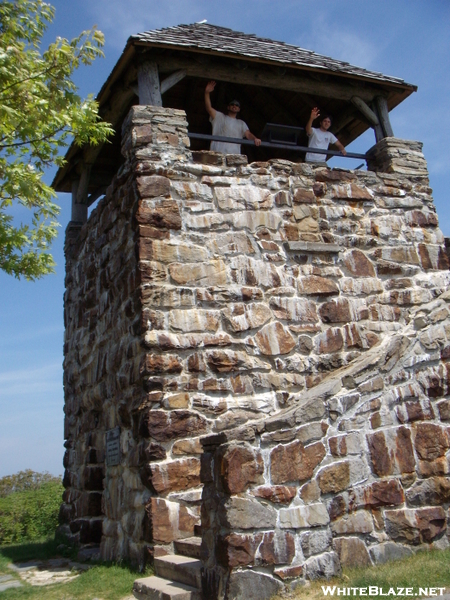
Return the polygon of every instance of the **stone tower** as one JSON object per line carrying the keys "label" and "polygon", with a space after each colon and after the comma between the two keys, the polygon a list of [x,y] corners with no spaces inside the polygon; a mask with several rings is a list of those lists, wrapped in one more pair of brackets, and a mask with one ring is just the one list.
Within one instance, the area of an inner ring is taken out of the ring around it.
{"label": "stone tower", "polygon": [[[420,143],[396,139],[386,113],[415,89],[407,83],[314,55],[314,70],[297,48],[221,29],[197,24],[134,36],[99,95],[103,112],[118,128],[109,148],[69,150],[67,166],[58,172],[54,183],[60,191],[72,190],[74,216],[66,231],[65,360],[65,494],[61,512],[62,528],[71,540],[109,560],[127,559],[139,565],[171,555],[179,542],[202,532],[203,598],[244,598],[250,585],[265,599],[292,581],[336,574],[343,564],[367,564],[410,553],[415,547],[448,547],[450,411],[447,368],[449,356],[448,262],[429,186],[427,167]],[[299,151],[266,144],[260,157],[203,152],[193,133],[203,135],[192,99],[212,74],[234,87],[244,86],[234,64],[242,60],[249,85],[284,86],[272,101],[273,114],[292,116],[290,105],[309,94],[334,107],[339,136],[346,144],[372,124],[377,142],[366,155],[367,170],[330,169],[326,164],[303,164]],[[191,90],[190,100],[179,109],[183,84]],[[228,55],[218,53],[225,36],[229,43]],[[245,50],[245,42],[260,59],[257,65]],[[87,220],[88,203],[100,200]],[[193,50],[182,53],[187,38]],[[312,76],[321,70],[328,78]]]}

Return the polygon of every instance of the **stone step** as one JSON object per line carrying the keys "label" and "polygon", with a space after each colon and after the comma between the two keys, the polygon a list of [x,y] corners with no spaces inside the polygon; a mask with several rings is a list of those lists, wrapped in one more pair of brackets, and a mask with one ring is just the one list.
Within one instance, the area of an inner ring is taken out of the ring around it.
{"label": "stone step", "polygon": [[188,585],[201,590],[201,561],[197,559],[189,557],[177,555],[166,555],[168,556],[155,557],[154,562],[155,573],[157,576]]}
{"label": "stone step", "polygon": [[192,587],[188,585],[156,576],[147,577],[135,580],[133,587],[133,595],[138,600],[201,600],[201,595],[200,590]]}
{"label": "stone step", "polygon": [[195,536],[189,538],[175,541],[174,546],[177,554],[182,555],[188,557],[200,559],[201,543],[201,537]]}

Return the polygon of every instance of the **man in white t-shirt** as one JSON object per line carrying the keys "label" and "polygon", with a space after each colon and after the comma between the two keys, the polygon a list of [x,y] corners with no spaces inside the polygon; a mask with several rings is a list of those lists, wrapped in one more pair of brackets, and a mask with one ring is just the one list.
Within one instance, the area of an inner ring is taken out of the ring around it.
{"label": "man in white t-shirt", "polygon": [[[320,116],[320,110],[316,107],[311,110],[310,118],[306,126],[306,132],[308,136],[308,147],[327,150],[329,145],[334,143],[345,157],[347,153],[344,147],[334,135],[328,131],[331,125],[331,118],[327,115],[323,116],[320,121],[320,128],[313,128],[312,125],[313,121]],[[307,153],[305,157],[305,162],[326,162],[326,154],[314,153]]]}
{"label": "man in white t-shirt", "polygon": [[[236,100],[231,101],[228,106],[226,115],[214,109],[211,104],[210,93],[215,89],[216,81],[209,81],[205,89],[205,106],[207,111],[210,116],[210,121],[212,124],[212,135],[236,138],[245,138],[253,141],[257,147],[261,144],[261,140],[252,134],[244,121],[237,119],[237,115],[240,111],[240,103]],[[212,141],[209,149],[226,154],[241,154],[241,148],[240,144],[216,141]]]}

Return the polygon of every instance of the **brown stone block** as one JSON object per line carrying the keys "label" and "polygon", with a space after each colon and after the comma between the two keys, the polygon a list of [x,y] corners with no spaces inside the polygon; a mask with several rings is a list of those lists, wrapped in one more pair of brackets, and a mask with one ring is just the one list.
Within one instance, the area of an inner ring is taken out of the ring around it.
{"label": "brown stone block", "polygon": [[152,142],[152,128],[151,124],[145,124],[147,125],[137,126],[133,127],[132,132],[132,136],[134,139],[134,145],[139,146],[146,145]]}
{"label": "brown stone block", "polygon": [[202,446],[199,439],[180,440],[175,442],[172,447],[172,454],[177,455],[187,454],[188,455],[196,454],[201,455],[203,451]]}
{"label": "brown stone block", "polygon": [[322,304],[319,309],[319,315],[324,323],[347,323],[353,320],[348,299],[345,298],[341,299],[339,298]]}
{"label": "brown stone block", "polygon": [[221,462],[221,475],[224,487],[229,494],[237,494],[246,490],[251,483],[261,483],[263,480],[262,476],[264,469],[263,459],[259,453],[254,453],[249,447],[241,446],[232,446],[227,448]]}
{"label": "brown stone block", "polygon": [[158,229],[149,225],[139,225],[138,227],[139,237],[140,239],[144,238],[148,238],[156,240],[165,240],[170,238],[170,231]]}
{"label": "brown stone block", "polygon": [[160,410],[151,410],[142,416],[140,429],[141,435],[148,437],[152,437],[156,440],[162,442],[178,438],[188,438],[205,433],[208,431],[208,423],[206,419],[194,412],[182,410],[175,410],[168,412]]}
{"label": "brown stone block", "polygon": [[371,200],[374,198],[371,194],[367,189],[360,186],[354,183],[347,183],[349,184],[337,185],[332,185],[330,191],[332,199],[342,199],[365,200]]}
{"label": "brown stone block", "polygon": [[365,533],[371,533],[373,530],[373,520],[370,512],[364,510],[360,510],[344,516],[333,522],[331,526],[332,530],[335,535],[346,535],[358,533],[364,534]]}
{"label": "brown stone block", "polygon": [[295,340],[287,329],[286,329],[278,322],[268,324],[264,327],[255,335],[254,339],[257,346],[262,354],[271,356],[287,354],[294,348],[296,344]]}
{"label": "brown stone block", "polygon": [[450,267],[450,260],[444,248],[443,247],[439,247],[438,252],[437,269],[442,270],[448,270]]}
{"label": "brown stone block", "polygon": [[160,229],[181,229],[181,216],[178,204],[176,201],[167,199],[153,202],[151,206],[141,203],[136,214],[136,219],[140,225],[145,225]]}
{"label": "brown stone block", "polygon": [[270,300],[270,308],[278,319],[293,321],[303,325],[311,323],[318,323],[318,318],[315,303],[304,299],[281,297],[272,297]]}
{"label": "brown stone block", "polygon": [[426,477],[435,476],[446,475],[450,473],[450,467],[449,460],[444,455],[432,461],[428,461],[418,460],[418,472],[421,477]]}
{"label": "brown stone block", "polygon": [[345,182],[352,181],[356,179],[356,175],[347,171],[343,171],[326,168],[322,169],[315,170],[315,177],[316,181],[323,182],[331,182],[329,183],[338,182]]}
{"label": "brown stone block", "polygon": [[399,480],[395,479],[378,481],[377,481],[365,487],[363,491],[362,502],[358,500],[358,506],[370,508],[377,508],[381,506],[393,506],[403,504],[405,498],[403,489]]}
{"label": "brown stone block", "polygon": [[438,458],[443,456],[449,447],[449,437],[447,431],[442,427],[438,425],[430,423],[420,423],[416,425],[416,431],[414,443],[416,451],[421,459],[427,461],[433,461]]}
{"label": "brown stone block", "polygon": [[290,532],[273,532],[265,533],[261,544],[258,550],[258,554],[260,555],[262,564],[290,564],[295,556],[295,544],[294,537]]}
{"label": "brown stone block", "polygon": [[376,277],[375,269],[373,264],[367,257],[364,253],[359,250],[354,249],[346,253],[343,259],[343,263],[346,268],[352,276],[357,277]]}
{"label": "brown stone block", "polygon": [[399,406],[395,407],[396,414],[398,419],[401,423],[411,423],[416,421],[431,420],[435,417],[433,409],[428,399],[423,399],[425,400],[408,401]]}
{"label": "brown stone block", "polygon": [[194,373],[202,373],[206,372],[206,364],[201,353],[195,353],[190,355],[187,362],[188,371]]}
{"label": "brown stone block", "polygon": [[299,230],[297,225],[295,224],[284,224],[282,228],[282,231],[286,240],[289,241],[298,241],[299,239]]}
{"label": "brown stone block", "polygon": [[316,337],[314,341],[317,354],[325,354],[337,352],[343,349],[344,341],[340,328],[329,328],[324,332]]}
{"label": "brown stone block", "polygon": [[254,390],[252,383],[252,381],[248,376],[238,375],[230,378],[230,382],[232,390],[234,394],[253,394]]}
{"label": "brown stone block", "polygon": [[166,267],[161,263],[154,261],[140,261],[139,266],[141,281],[144,285],[145,283],[158,282],[165,282],[168,278],[168,272]]}
{"label": "brown stone block", "polygon": [[327,508],[331,522],[346,514],[349,512],[348,499],[348,494],[343,494],[332,497],[327,507]]}
{"label": "brown stone block", "polygon": [[341,462],[325,467],[319,471],[317,478],[319,487],[324,494],[332,492],[335,493],[345,490],[350,484],[350,470],[348,462]]}
{"label": "brown stone block", "polygon": [[370,557],[367,549],[363,541],[358,538],[347,538],[344,537],[340,538],[333,539],[333,547],[339,556],[340,562],[343,567],[357,567],[371,565]]}
{"label": "brown stone block", "polygon": [[[255,564],[283,564],[292,562],[295,552],[295,546],[292,534],[283,532],[277,534],[271,533],[241,534],[234,533],[224,536],[219,539],[219,546],[218,557],[221,564],[230,568],[244,565]],[[256,559],[256,551],[258,551],[258,555]]]}
{"label": "brown stone block", "polygon": [[221,260],[211,260],[211,261],[199,264],[190,264],[174,263],[170,265],[169,270],[172,279],[177,283],[182,285],[213,286],[217,285],[219,286],[227,284],[227,273],[225,263]]}
{"label": "brown stone block", "polygon": [[347,451],[346,436],[336,436],[338,437],[333,437],[328,440],[330,451],[333,456],[338,457],[342,457],[347,455]]}
{"label": "brown stone block", "polygon": [[256,551],[261,543],[263,536],[262,532],[253,535],[239,534],[233,533],[219,537],[217,546],[217,556],[219,564],[231,568],[239,566],[254,564]]}
{"label": "brown stone block", "polygon": [[394,247],[391,247],[376,249],[373,254],[374,259],[381,259],[386,261],[390,261],[396,263],[404,263],[408,264],[419,265],[419,257],[414,247],[403,246],[398,246]]}
{"label": "brown stone block", "polygon": [[425,212],[418,210],[414,210],[409,212],[405,215],[407,223],[414,227],[428,227],[426,226],[437,227],[438,225],[438,220],[437,215],[433,212]]}
{"label": "brown stone block", "polygon": [[297,578],[302,576],[303,572],[303,565],[296,566],[288,567],[274,568],[274,574],[283,580],[287,580]]}
{"label": "brown stone block", "polygon": [[450,502],[450,479],[447,477],[430,477],[429,479],[416,481],[406,492],[406,497],[409,505],[418,507],[428,505],[439,506]]}
{"label": "brown stone block", "polygon": [[176,539],[183,539],[194,535],[194,527],[198,521],[198,517],[193,514],[189,509],[174,502],[170,502],[160,498],[152,498],[145,507],[146,517],[144,524],[144,539],[149,542],[155,542],[165,544],[170,543]]}
{"label": "brown stone block", "polygon": [[152,375],[160,373],[180,373],[183,369],[183,368],[178,356],[165,354],[161,355],[153,354],[146,354],[141,371],[142,375]]}
{"label": "brown stone block", "polygon": [[314,191],[305,189],[299,188],[295,190],[293,198],[293,202],[296,204],[313,204],[317,203]]}
{"label": "brown stone block", "polygon": [[277,519],[277,511],[269,505],[253,500],[238,496],[232,496],[223,504],[219,508],[219,523],[225,527],[234,530],[245,529],[243,530],[256,529],[274,529]]}
{"label": "brown stone block", "polygon": [[440,418],[443,421],[449,421],[450,419],[450,400],[443,400],[437,404],[438,409]]}
{"label": "brown stone block", "polygon": [[443,507],[435,507],[433,508],[393,510],[385,510],[385,517],[386,531],[393,540],[414,545],[431,542],[445,532],[446,528],[446,516]]}
{"label": "brown stone block", "polygon": [[337,285],[334,281],[318,276],[312,275],[310,276],[300,277],[298,281],[298,290],[300,294],[311,295],[332,295],[339,294],[339,289]]}
{"label": "brown stone block", "polygon": [[315,502],[320,499],[320,489],[318,485],[316,479],[305,484],[301,487],[299,491],[299,495],[304,502],[308,504]]}
{"label": "brown stone block", "polygon": [[326,191],[326,186],[325,184],[320,182],[316,182],[313,186],[313,191],[315,196],[318,197],[322,197],[325,195]]}
{"label": "brown stone block", "polygon": [[207,352],[206,360],[208,365],[212,371],[220,373],[225,373],[245,370],[246,371],[258,368],[268,368],[263,363],[245,353],[226,350],[213,350]]}
{"label": "brown stone block", "polygon": [[178,460],[166,463],[149,464],[146,470],[148,477],[146,485],[150,484],[153,489],[159,494],[165,494],[171,492],[194,488],[200,486],[200,461],[196,458]]}
{"label": "brown stone block", "polygon": [[283,486],[279,485],[273,486],[263,486],[252,490],[252,494],[256,497],[262,498],[271,502],[279,504],[289,504],[295,496],[297,491],[296,487]]}
{"label": "brown stone block", "polygon": [[290,444],[277,446],[272,451],[270,455],[270,469],[271,479],[274,484],[280,484],[292,481],[302,481],[310,479],[317,465],[320,464],[326,453],[324,445],[320,442],[310,445],[305,448],[301,442],[295,441]]}
{"label": "brown stone block", "polygon": [[367,436],[372,470],[376,475],[382,477],[390,475],[396,472],[403,473],[410,473],[414,471],[415,467],[414,455],[411,440],[411,435],[410,430],[405,427],[397,427],[399,428],[376,432]]}

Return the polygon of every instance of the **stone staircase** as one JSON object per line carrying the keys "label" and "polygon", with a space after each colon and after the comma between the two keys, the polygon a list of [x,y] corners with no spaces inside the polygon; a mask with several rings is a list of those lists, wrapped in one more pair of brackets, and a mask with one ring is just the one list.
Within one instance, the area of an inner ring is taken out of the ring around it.
{"label": "stone staircase", "polygon": [[194,536],[183,540],[174,541],[176,554],[158,557],[154,559],[155,576],[137,579],[134,583],[133,594],[138,600],[201,600],[201,564],[200,557],[201,537]]}

